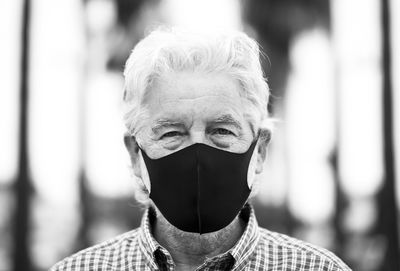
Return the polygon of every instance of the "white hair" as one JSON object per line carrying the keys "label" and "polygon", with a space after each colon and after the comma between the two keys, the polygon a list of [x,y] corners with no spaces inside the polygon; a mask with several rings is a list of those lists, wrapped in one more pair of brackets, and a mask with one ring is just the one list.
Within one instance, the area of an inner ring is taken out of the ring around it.
{"label": "white hair", "polygon": [[260,52],[258,44],[252,39],[242,32],[236,31],[212,32],[196,32],[175,28],[161,28],[152,32],[135,46],[126,63],[124,74],[125,79],[124,102],[124,119],[126,127],[131,134],[135,134],[140,126],[140,121],[144,113],[142,102],[146,92],[155,80],[165,73],[173,71],[187,71],[211,73],[225,73],[238,80],[243,90],[242,95],[250,101],[260,113],[262,122],[268,121],[268,112],[267,108],[269,95],[269,88],[263,74],[260,62]]}
{"label": "white hair", "polygon": [[[127,60],[124,72],[125,81],[124,98],[124,122],[130,134],[136,135],[144,123],[146,116],[146,108],[142,103],[147,92],[157,78],[169,72],[190,71],[208,73],[224,73],[239,81],[243,91],[242,96],[250,101],[260,116],[260,125],[269,130],[271,125],[268,116],[268,110],[269,88],[263,73],[260,61],[260,50],[257,42],[242,32],[236,31],[223,31],[209,32],[191,31],[179,28],[160,28],[152,32],[135,46]],[[137,198],[142,198],[138,192]]]}

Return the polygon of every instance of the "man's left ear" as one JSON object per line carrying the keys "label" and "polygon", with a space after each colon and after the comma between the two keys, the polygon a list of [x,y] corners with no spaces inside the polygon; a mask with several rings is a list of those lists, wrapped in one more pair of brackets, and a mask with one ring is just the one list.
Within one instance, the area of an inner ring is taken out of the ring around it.
{"label": "man's left ear", "polygon": [[271,139],[271,131],[266,129],[265,130],[261,130],[260,133],[257,146],[257,159],[256,174],[262,173],[264,165],[265,158],[266,160],[267,148],[269,143]]}

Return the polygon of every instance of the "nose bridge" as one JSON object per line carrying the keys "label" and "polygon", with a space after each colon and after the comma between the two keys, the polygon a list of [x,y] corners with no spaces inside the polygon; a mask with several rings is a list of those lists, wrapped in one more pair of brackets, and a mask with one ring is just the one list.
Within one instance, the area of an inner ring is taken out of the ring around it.
{"label": "nose bridge", "polygon": [[205,144],[206,142],[206,136],[205,131],[204,131],[200,129],[195,129],[191,132],[190,137],[191,135],[191,140],[193,144],[197,143],[201,143]]}

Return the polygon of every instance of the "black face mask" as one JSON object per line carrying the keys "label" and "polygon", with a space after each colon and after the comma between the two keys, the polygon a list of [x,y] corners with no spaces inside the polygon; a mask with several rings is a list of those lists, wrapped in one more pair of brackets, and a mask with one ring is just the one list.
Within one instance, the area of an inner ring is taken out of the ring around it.
{"label": "black face mask", "polygon": [[257,141],[254,141],[245,153],[238,154],[222,150],[203,144],[195,144],[159,159],[150,159],[142,149],[143,158],[149,174],[151,189],[150,197],[163,215],[170,223],[182,231],[200,233],[207,233],[217,231],[230,224],[247,201],[250,191],[247,181],[248,168]]}

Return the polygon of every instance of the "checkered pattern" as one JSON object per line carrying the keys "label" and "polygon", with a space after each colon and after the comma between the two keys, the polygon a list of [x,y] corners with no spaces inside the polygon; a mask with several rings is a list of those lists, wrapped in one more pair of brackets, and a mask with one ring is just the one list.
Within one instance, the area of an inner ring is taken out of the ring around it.
{"label": "checkered pattern", "polygon": [[[333,254],[326,250],[284,235],[259,228],[252,207],[246,204],[240,215],[247,223],[246,230],[235,246],[225,253],[206,260],[197,270],[211,271],[216,270],[248,270],[283,271],[287,270],[306,271],[347,271],[352,270]],[[145,270],[174,270],[174,263],[170,253],[155,240],[151,233],[151,220],[155,215],[150,209],[144,214],[140,228],[134,230],[121,235],[111,240],[81,251],[67,258],[53,266],[49,271],[122,271]]]}

